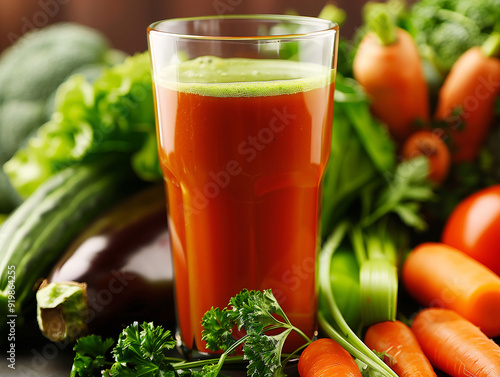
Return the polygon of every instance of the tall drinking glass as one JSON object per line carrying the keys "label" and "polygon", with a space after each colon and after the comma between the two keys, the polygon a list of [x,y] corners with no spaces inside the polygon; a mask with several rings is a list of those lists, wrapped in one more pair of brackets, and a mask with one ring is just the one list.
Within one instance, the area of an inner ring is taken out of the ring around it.
{"label": "tall drinking glass", "polygon": [[[156,22],[147,29],[154,87],[159,155],[168,198],[168,214],[173,254],[177,316],[180,335],[185,346],[203,352],[207,351],[201,335],[201,317],[212,307],[225,307],[231,297],[244,288],[251,290],[271,289],[293,324],[312,336],[316,327],[315,315],[317,302],[316,259],[319,243],[321,191],[324,168],[329,160],[338,33],[337,25],[329,21],[309,17],[266,15],[240,15],[176,19]],[[292,349],[294,344],[286,344],[285,349]]]}

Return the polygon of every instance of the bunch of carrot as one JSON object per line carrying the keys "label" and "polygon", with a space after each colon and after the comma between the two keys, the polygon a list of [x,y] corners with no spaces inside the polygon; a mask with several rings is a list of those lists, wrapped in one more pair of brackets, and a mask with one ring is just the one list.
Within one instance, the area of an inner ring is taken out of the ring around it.
{"label": "bunch of carrot", "polygon": [[500,336],[500,277],[477,261],[459,250],[441,243],[424,243],[412,250],[403,264],[402,279],[408,293],[422,305],[427,308],[418,313],[411,325],[411,329],[401,322],[386,322],[375,324],[368,329],[365,336],[366,344],[384,355],[384,360],[400,376],[411,376],[419,373],[424,376],[435,376],[431,365],[454,377],[470,376],[483,377],[500,376],[500,347],[488,337]]}
{"label": "bunch of carrot", "polygon": [[[387,365],[400,377],[408,377],[419,375],[425,377],[435,377],[434,367],[453,377],[500,377],[500,346],[489,338],[500,336],[500,277],[473,258],[458,250],[442,243],[424,243],[413,249],[404,261],[401,277],[408,293],[425,308],[417,314],[410,327],[399,321],[389,321],[376,323],[367,329],[364,339],[365,345],[379,353]],[[308,377],[337,375],[358,376],[359,371],[351,356],[337,343],[331,339],[321,339],[308,346],[299,360],[299,372],[301,377]]]}
{"label": "bunch of carrot", "polygon": [[450,246],[440,243],[424,243],[413,249],[405,261],[402,270],[402,281],[410,295],[422,305],[429,307],[441,307],[453,310],[469,320],[488,336],[493,337],[500,336],[500,277],[483,265],[464,253]]}
{"label": "bunch of carrot", "polygon": [[[426,308],[417,314],[410,327],[399,321],[390,321],[374,324],[368,328],[364,340],[367,346],[379,353],[386,363],[400,377],[436,377],[435,367],[453,377],[500,377],[500,347],[483,333],[480,329],[456,312],[445,308]],[[300,377],[345,376],[356,377],[361,376],[360,369],[350,354],[332,339],[321,338],[310,344],[300,356],[298,367]]]}
{"label": "bunch of carrot", "polygon": [[429,92],[422,61],[416,44],[410,34],[404,30],[395,26],[393,18],[384,3],[370,6],[366,22],[370,30],[363,38],[359,45],[353,64],[353,75],[362,85],[372,101],[371,107],[374,114],[386,124],[391,135],[402,147],[401,156],[406,159],[425,154],[430,159],[430,180],[441,184],[446,178],[452,162],[474,161],[494,121],[494,103],[500,92],[500,34],[494,32],[482,46],[471,48],[458,59],[447,76],[438,94],[436,110],[432,117]]}
{"label": "bunch of carrot", "polygon": [[421,311],[412,322],[411,329],[426,356],[435,367],[453,377],[500,377],[500,347],[470,322],[454,311],[442,308],[429,308]]}
{"label": "bunch of carrot", "polygon": [[412,322],[411,328],[399,321],[379,323],[371,326],[366,332],[365,341],[368,346],[383,355],[385,362],[401,377],[421,376],[426,377],[436,377],[433,366],[453,377],[500,377],[500,347],[483,333],[480,329],[455,311],[443,308],[427,308],[419,312]]}
{"label": "bunch of carrot", "polygon": [[[448,177],[452,163],[474,162],[494,122],[494,104],[500,93],[500,33],[494,32],[484,44],[466,51],[456,62],[444,80],[437,96],[437,103],[432,106],[422,61],[417,46],[409,33],[397,26],[384,4],[372,4],[366,21],[370,31],[366,33],[358,47],[353,64],[353,75],[370,97],[372,113],[385,123],[390,133],[399,145],[401,157],[407,160],[422,155],[428,156],[430,164],[429,179],[437,184],[443,183]],[[366,329],[364,341],[367,346],[377,352],[386,364],[400,377],[421,376],[436,377],[434,367],[453,377],[500,377],[500,346],[489,338],[500,336],[500,277],[477,261],[456,249],[441,243],[425,243],[415,248],[404,262],[401,278],[408,293],[424,308],[413,319],[410,326],[398,320],[376,323]],[[332,339],[319,339],[308,346],[300,357],[299,368],[300,377],[329,376],[359,376],[359,370],[352,356]]]}

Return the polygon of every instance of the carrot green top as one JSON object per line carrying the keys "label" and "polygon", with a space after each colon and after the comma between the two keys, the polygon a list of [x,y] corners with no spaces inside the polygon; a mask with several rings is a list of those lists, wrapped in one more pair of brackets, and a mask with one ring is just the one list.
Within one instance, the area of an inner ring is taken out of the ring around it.
{"label": "carrot green top", "polygon": [[500,32],[493,32],[486,40],[482,45],[482,50],[485,56],[488,57],[500,57]]}
{"label": "carrot green top", "polygon": [[326,67],[311,63],[274,59],[221,58],[210,56],[204,56],[177,64],[167,66],[159,75],[156,81],[159,85],[183,92],[207,96],[222,97],[242,97],[267,96],[298,93],[326,86],[334,80],[334,71]]}
{"label": "carrot green top", "polygon": [[397,41],[396,28],[393,17],[389,11],[386,4],[376,3],[370,3],[368,7],[365,10],[365,20],[370,30],[372,30],[378,38],[380,42],[383,46],[391,45]]}

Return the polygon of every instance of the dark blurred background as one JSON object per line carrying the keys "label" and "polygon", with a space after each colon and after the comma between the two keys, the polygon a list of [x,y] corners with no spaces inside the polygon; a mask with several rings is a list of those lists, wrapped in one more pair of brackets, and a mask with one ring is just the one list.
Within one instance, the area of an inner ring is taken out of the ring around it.
{"label": "dark blurred background", "polygon": [[[11,44],[26,31],[62,21],[75,21],[95,28],[102,31],[111,41],[114,47],[121,49],[129,53],[146,50],[146,27],[151,23],[158,20],[169,18],[219,14],[227,14],[272,13],[281,14],[289,10],[294,10],[302,15],[317,16],[328,0],[0,0],[0,51]],[[347,21],[340,30],[343,36],[350,37],[361,22],[361,9],[366,0],[337,0],[335,4],[347,11]]]}

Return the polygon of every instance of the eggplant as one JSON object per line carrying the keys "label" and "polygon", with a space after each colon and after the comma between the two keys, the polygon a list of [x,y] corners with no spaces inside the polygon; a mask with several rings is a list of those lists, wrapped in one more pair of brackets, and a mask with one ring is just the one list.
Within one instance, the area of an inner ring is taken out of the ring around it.
{"label": "eggplant", "polygon": [[152,321],[170,329],[175,329],[175,311],[173,293],[173,273],[169,234],[167,223],[165,192],[162,185],[155,185],[144,190],[116,206],[92,223],[70,246],[51,272],[48,278],[41,284],[37,293],[37,317],[40,329],[45,336],[54,342],[72,341],[88,333],[104,335],[115,334],[134,321]]}

